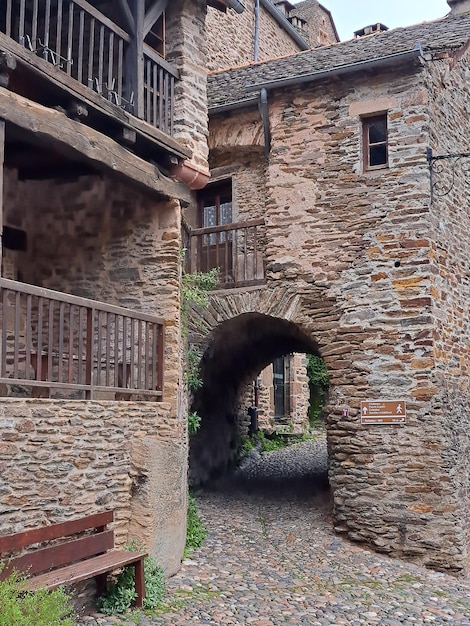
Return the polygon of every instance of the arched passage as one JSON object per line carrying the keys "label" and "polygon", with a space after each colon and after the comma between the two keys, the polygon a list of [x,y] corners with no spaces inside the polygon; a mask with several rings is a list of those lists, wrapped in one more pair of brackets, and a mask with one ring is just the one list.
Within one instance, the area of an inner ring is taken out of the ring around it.
{"label": "arched passage", "polygon": [[236,450],[238,397],[245,384],[257,376],[261,370],[278,357],[294,352],[303,352],[318,354],[318,346],[314,339],[294,323],[277,317],[252,312],[242,314],[221,323],[213,331],[201,362],[201,377],[203,384],[195,395],[193,407],[202,418],[200,429],[191,441],[190,456],[190,478],[193,483],[203,483],[220,476],[232,463]]}

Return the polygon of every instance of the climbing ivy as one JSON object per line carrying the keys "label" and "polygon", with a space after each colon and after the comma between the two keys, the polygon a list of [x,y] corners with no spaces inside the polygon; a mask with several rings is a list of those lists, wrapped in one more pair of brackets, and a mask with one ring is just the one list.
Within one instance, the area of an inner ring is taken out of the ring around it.
{"label": "climbing ivy", "polygon": [[[192,306],[203,308],[207,306],[208,302],[208,295],[211,290],[215,288],[218,282],[218,269],[213,269],[207,272],[198,272],[194,274],[190,274],[183,271],[182,278],[182,295],[181,300],[182,322],[183,335],[186,340],[186,380],[190,393],[193,394],[202,386],[202,380],[200,376],[200,364],[202,356],[202,351],[198,346],[190,345],[188,341],[189,312]],[[194,411],[188,415],[188,430],[190,435],[195,434],[199,428],[201,420],[200,416]]]}
{"label": "climbing ivy", "polygon": [[192,274],[183,272],[182,279],[182,303],[183,327],[187,334],[188,320],[188,312],[193,304],[201,308],[207,307],[208,301],[208,293],[215,288],[218,282],[218,269],[215,268],[207,272],[199,272]]}

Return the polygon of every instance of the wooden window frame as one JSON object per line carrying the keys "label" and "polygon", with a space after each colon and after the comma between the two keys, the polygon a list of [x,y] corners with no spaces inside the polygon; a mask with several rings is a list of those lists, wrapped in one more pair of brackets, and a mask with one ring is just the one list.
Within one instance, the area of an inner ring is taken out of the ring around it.
{"label": "wooden window frame", "polygon": [[[361,118],[362,130],[363,172],[372,171],[389,168],[389,145],[388,122],[388,116],[387,112],[384,112]],[[385,127],[386,135],[384,141],[376,142],[373,143],[369,141],[369,129],[371,124],[378,121],[385,122]],[[370,165],[370,151],[372,147],[377,147],[379,146],[385,146],[385,153],[386,157],[385,162],[375,165]]]}

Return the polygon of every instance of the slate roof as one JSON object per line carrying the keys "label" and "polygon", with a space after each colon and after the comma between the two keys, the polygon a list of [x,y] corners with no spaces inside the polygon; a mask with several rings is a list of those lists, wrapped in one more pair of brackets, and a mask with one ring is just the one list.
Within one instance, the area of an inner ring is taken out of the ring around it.
{"label": "slate roof", "polygon": [[333,70],[350,64],[373,60],[395,54],[410,51],[419,43],[425,55],[460,48],[470,39],[470,12],[458,15],[449,15],[439,20],[391,30],[373,35],[334,44],[255,64],[209,73],[208,80],[209,109],[254,100],[253,92],[248,91],[247,87],[287,78],[297,78],[301,81],[303,75],[326,70]]}

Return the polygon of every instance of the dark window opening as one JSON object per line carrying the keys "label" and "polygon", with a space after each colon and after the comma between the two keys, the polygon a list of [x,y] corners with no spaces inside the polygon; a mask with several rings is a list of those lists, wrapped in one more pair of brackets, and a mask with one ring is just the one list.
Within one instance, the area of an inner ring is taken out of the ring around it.
{"label": "dark window opening", "polygon": [[363,146],[364,170],[387,167],[388,165],[388,139],[387,114],[362,119],[363,129]]}
{"label": "dark window opening", "polygon": [[165,36],[166,27],[165,20],[165,12],[164,10],[158,19],[154,24],[147,34],[144,41],[154,50],[162,57],[165,58],[166,51],[165,50],[166,45]]}
{"label": "dark window opening", "polygon": [[291,411],[290,367],[291,359],[290,355],[275,359],[273,362],[273,377],[274,399],[274,422],[283,422],[289,419]]}
{"label": "dark window opening", "polygon": [[2,235],[2,246],[6,249],[17,251],[27,251],[27,236],[26,231],[4,225]]}

